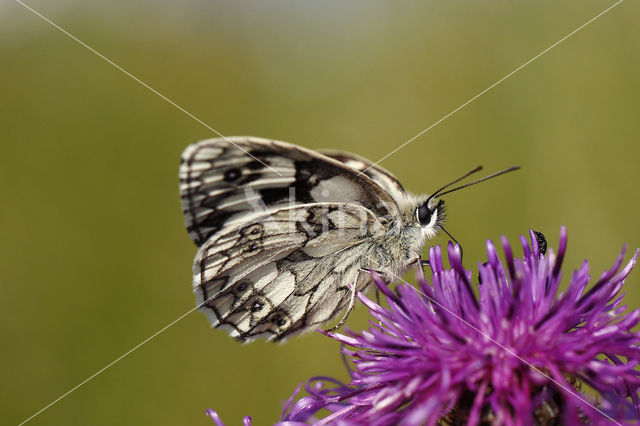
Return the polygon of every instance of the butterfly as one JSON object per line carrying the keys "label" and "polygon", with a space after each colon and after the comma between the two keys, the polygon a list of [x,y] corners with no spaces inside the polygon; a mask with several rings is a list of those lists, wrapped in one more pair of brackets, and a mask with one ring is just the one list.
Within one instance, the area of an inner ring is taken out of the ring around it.
{"label": "butterfly", "polygon": [[[281,341],[297,334],[310,331],[338,317],[342,311],[350,312],[354,305],[356,292],[373,287],[370,271],[374,271],[384,279],[395,280],[414,265],[421,265],[421,252],[427,240],[436,236],[443,227],[445,216],[444,201],[438,197],[452,191],[440,192],[479,169],[475,169],[430,195],[415,195],[408,192],[390,172],[354,154],[336,151],[315,151],[284,142],[254,137],[226,137],[201,141],[187,147],[182,155],[179,174],[181,200],[188,233],[198,247],[193,266],[193,287],[199,309],[206,314],[212,326],[229,331],[231,336],[243,342],[249,342],[259,338]],[[470,184],[493,177],[503,171]]]}

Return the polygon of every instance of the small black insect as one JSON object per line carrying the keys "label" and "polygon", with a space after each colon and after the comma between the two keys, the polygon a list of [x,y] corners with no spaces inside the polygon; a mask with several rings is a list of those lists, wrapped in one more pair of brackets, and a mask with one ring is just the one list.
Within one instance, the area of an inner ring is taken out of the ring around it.
{"label": "small black insect", "polygon": [[539,249],[540,254],[546,254],[547,248],[547,242],[545,236],[540,232],[533,230],[535,231],[533,231],[536,237]]}
{"label": "small black insect", "polygon": [[[547,242],[545,236],[540,232],[533,230],[535,236],[537,241],[539,252],[539,253],[543,255],[546,254],[547,250]],[[482,285],[482,278],[480,274],[478,274],[478,283]],[[483,266],[485,266],[489,263],[484,261]]]}

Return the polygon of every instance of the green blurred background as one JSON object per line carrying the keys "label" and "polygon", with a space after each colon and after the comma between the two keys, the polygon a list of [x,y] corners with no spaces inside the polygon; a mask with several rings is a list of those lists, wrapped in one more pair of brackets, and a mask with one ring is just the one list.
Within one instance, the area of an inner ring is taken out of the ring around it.
{"label": "green blurred background", "polygon": [[[0,412],[6,425],[20,422],[194,306],[190,271],[195,248],[185,232],[179,203],[177,171],[180,153],[190,143],[216,135],[18,4],[9,0],[0,4],[0,180],[2,188],[0,265],[2,292],[0,299]],[[276,138],[314,148],[344,149],[377,160],[614,3],[590,0],[519,2],[221,1],[53,2],[34,0],[28,4],[223,134]],[[586,258],[597,275],[612,262],[625,241],[633,248],[640,246],[638,220],[640,53],[640,4],[627,1],[381,163],[414,192],[428,192],[480,163],[487,172],[519,163],[524,170],[449,197],[448,229],[463,243],[468,267],[484,259],[484,240],[505,235],[513,240],[531,226],[546,233],[551,246],[557,245],[559,226],[567,225],[570,239],[564,278]],[[258,425],[273,422],[298,382],[317,374],[346,378],[335,343],[319,335],[306,335],[283,344],[239,344],[220,331],[211,330],[203,314],[194,312],[32,420],[29,424],[213,424],[204,416],[207,408],[216,408],[228,424],[238,424],[242,415],[251,414]],[[626,285],[628,305],[640,306],[640,274],[636,271]],[[355,328],[367,321],[362,306],[348,322]]]}

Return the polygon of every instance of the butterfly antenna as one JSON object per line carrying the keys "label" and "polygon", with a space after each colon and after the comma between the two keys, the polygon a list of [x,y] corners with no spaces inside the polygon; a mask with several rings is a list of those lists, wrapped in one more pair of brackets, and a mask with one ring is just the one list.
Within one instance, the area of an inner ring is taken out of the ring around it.
{"label": "butterfly antenna", "polygon": [[432,194],[429,197],[426,202],[426,205],[428,205],[428,202],[433,198],[437,196],[440,192],[454,184],[479,171],[482,170],[482,166],[480,165],[458,178],[454,180],[443,186],[436,191]]}
{"label": "butterfly antenna", "polygon": [[[444,192],[439,192],[452,184],[447,185],[439,190],[433,195],[428,198],[437,198],[445,195],[459,190],[479,183],[496,177],[516,170],[520,169],[520,166],[513,166],[508,168],[476,180],[471,182],[449,190]],[[456,183],[463,178],[461,178],[451,183]],[[467,176],[472,173],[468,173]]]}

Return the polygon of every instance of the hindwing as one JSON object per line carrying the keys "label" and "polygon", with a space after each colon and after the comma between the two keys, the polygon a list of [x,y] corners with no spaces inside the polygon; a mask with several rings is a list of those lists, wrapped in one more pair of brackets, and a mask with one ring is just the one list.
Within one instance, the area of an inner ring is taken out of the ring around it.
{"label": "hindwing", "polygon": [[361,268],[368,268],[368,252],[372,240],[384,233],[384,227],[370,210],[360,205],[341,203],[312,203],[272,210],[268,213],[227,226],[210,237],[200,248],[194,262],[194,288],[200,310],[207,314],[213,326],[227,329],[233,337],[246,342],[259,338],[282,340],[298,333],[311,330],[317,325],[332,319],[346,307],[351,292],[348,285],[361,289],[370,282],[369,274],[361,274]]}

